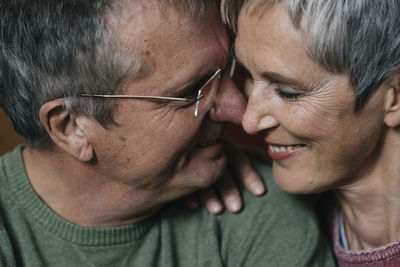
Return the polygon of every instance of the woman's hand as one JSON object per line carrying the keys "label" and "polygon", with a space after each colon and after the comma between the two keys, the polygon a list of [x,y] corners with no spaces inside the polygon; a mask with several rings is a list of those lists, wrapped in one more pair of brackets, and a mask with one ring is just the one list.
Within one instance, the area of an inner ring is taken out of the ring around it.
{"label": "woman's hand", "polygon": [[[199,191],[187,197],[186,201],[189,207],[196,208],[200,205],[200,201],[206,206],[210,213],[215,214],[222,213],[224,204],[229,211],[235,213],[240,211],[243,205],[241,197],[233,176],[236,177],[236,181],[242,183],[245,188],[255,196],[260,196],[265,193],[266,189],[258,173],[253,168],[250,162],[248,154],[236,144],[227,137],[225,137],[224,146],[228,159],[228,169],[217,183],[210,187]],[[266,155],[262,153],[263,160],[266,161]]]}

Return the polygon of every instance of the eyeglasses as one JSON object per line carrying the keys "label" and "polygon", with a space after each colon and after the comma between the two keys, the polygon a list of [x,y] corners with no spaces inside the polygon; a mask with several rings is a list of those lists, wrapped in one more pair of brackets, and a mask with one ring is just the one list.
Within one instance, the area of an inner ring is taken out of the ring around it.
{"label": "eyeglasses", "polygon": [[[194,116],[197,117],[201,114],[203,115],[207,113],[213,105],[218,89],[220,85],[220,80],[223,71],[221,69],[217,69],[215,73],[198,89],[196,97],[177,98],[177,97],[150,96],[130,95],[120,95],[98,94],[79,94],[79,96],[84,97],[106,98],[123,99],[137,99],[152,100],[171,101],[186,102],[189,104],[197,103],[195,105]],[[234,59],[230,58],[229,63],[226,69],[228,73],[229,77],[232,77],[234,70],[235,64]]]}

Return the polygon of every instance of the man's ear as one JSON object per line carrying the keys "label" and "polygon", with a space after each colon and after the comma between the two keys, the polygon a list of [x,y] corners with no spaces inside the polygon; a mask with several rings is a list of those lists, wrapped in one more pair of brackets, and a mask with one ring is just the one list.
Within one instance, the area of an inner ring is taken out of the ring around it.
{"label": "man's ear", "polygon": [[81,161],[91,161],[94,156],[94,150],[84,130],[82,120],[78,120],[76,115],[70,111],[65,109],[65,99],[58,99],[46,103],[41,106],[39,113],[40,119],[48,134],[54,143],[63,150]]}
{"label": "man's ear", "polygon": [[400,71],[396,71],[389,79],[388,85],[386,89],[385,102],[385,116],[384,120],[386,125],[393,128],[400,125]]}

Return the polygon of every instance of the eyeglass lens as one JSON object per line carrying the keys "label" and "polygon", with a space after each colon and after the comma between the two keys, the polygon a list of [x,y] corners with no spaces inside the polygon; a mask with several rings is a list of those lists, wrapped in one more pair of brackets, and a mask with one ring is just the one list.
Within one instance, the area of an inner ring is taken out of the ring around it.
{"label": "eyeglass lens", "polygon": [[220,86],[221,70],[218,70],[211,78],[211,80],[202,87],[198,92],[196,104],[195,109],[195,117],[199,117],[199,114],[203,115],[206,114],[213,104],[219,87]]}
{"label": "eyeglass lens", "polygon": [[[217,92],[221,82],[220,82],[222,74],[221,70],[213,75],[216,77],[212,77],[212,81],[211,81],[198,91],[197,99],[195,109],[195,117],[198,117],[199,114],[203,115],[207,113],[212,106],[214,102]],[[224,73],[227,74],[231,79],[234,73],[236,62],[231,51]]]}

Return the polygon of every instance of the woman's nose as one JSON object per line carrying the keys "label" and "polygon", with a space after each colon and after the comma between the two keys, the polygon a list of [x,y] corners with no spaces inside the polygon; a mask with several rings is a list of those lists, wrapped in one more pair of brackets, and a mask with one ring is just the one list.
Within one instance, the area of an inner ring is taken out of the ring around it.
{"label": "woman's nose", "polygon": [[261,131],[278,126],[278,121],[274,115],[271,109],[273,105],[270,96],[262,95],[257,93],[257,90],[252,90],[248,97],[248,101],[246,109],[243,118],[242,122],[242,126],[245,131],[250,134],[256,134]]}

